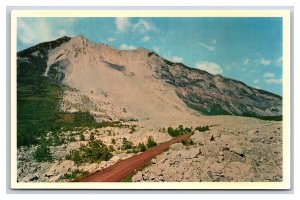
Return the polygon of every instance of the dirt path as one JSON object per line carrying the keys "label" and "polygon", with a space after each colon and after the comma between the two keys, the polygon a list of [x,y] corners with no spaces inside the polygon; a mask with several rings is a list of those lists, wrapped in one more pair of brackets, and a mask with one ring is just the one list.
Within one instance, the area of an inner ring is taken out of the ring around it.
{"label": "dirt path", "polygon": [[168,150],[170,145],[180,142],[189,138],[192,134],[184,134],[186,135],[179,136],[161,144],[145,152],[139,154],[127,159],[121,161],[115,164],[92,175],[79,180],[79,182],[118,182],[120,181],[135,171],[141,168],[146,164],[153,158],[158,155]]}

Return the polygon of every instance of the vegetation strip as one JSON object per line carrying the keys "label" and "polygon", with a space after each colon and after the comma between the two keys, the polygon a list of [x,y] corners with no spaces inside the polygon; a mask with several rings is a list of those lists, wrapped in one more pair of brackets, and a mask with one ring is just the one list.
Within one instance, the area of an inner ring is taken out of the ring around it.
{"label": "vegetation strip", "polygon": [[116,164],[98,172],[90,176],[84,178],[76,181],[85,182],[118,182],[122,180],[132,173],[141,168],[146,164],[153,158],[163,152],[168,150],[170,145],[180,142],[183,140],[187,140],[192,134],[193,133],[189,133],[177,137],[172,139],[171,140],[161,144],[147,151],[134,156],[125,160],[121,161]]}

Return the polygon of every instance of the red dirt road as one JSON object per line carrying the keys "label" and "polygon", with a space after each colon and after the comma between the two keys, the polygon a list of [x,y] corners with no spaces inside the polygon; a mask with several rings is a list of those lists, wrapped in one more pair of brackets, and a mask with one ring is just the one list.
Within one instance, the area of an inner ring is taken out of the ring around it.
{"label": "red dirt road", "polygon": [[161,144],[149,150],[121,161],[115,164],[92,175],[79,180],[79,182],[118,182],[120,181],[135,171],[140,169],[146,164],[153,158],[158,155],[168,150],[170,145],[180,142],[183,140],[187,140],[192,134],[184,134],[186,135],[179,136]]}

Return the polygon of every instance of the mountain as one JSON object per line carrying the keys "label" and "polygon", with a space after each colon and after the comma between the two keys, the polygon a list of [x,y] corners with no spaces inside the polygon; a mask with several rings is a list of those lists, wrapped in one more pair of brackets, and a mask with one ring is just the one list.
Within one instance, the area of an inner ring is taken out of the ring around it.
{"label": "mountain", "polygon": [[[186,66],[181,63],[173,63],[163,58],[154,52],[141,48],[134,50],[119,50],[104,44],[96,44],[81,36],[76,37],[63,37],[53,41],[42,43],[17,53],[18,100],[20,113],[25,112],[29,105],[28,100],[30,94],[43,95],[43,100],[36,100],[36,102],[43,102],[44,109],[51,104],[51,109],[44,112],[45,117],[53,110],[58,109],[64,112],[89,112],[98,120],[122,120],[127,121],[134,120],[145,121],[151,119],[168,121],[174,118],[185,119],[197,115],[229,115],[248,116],[266,119],[281,119],[282,113],[282,97],[272,93],[250,87],[242,82],[224,77],[220,75],[213,75],[208,72]],[[23,104],[20,102],[28,102]]]}

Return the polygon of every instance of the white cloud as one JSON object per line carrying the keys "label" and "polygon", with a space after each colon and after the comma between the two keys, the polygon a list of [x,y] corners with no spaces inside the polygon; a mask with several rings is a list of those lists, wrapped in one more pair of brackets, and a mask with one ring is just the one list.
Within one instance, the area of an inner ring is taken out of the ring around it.
{"label": "white cloud", "polygon": [[173,62],[178,63],[182,63],[183,62],[183,58],[178,56],[173,56],[169,59]]}
{"label": "white cloud", "polygon": [[277,66],[282,66],[282,57],[280,57],[274,61],[274,64]]}
{"label": "white cloud", "polygon": [[208,43],[200,42],[199,44],[201,47],[206,49],[210,51],[215,51],[216,47],[215,49],[215,46],[217,42],[217,40],[215,39],[210,40]]}
{"label": "white cloud", "polygon": [[113,42],[117,39],[115,38],[109,37],[107,40],[109,42]]}
{"label": "white cloud", "polygon": [[202,43],[199,43],[200,46],[207,49],[207,50],[211,51],[215,51],[215,47],[213,46],[211,46],[207,44],[200,42]]}
{"label": "white cloud", "polygon": [[129,27],[130,29],[132,25],[131,23],[127,17],[118,17],[115,19],[116,27],[117,31],[123,32],[129,29]]}
{"label": "white cloud", "polygon": [[273,73],[266,73],[262,76],[264,77],[264,81],[269,84],[280,84],[282,83],[282,79],[280,78],[276,79],[278,78],[275,78],[275,74]]}
{"label": "white cloud", "polygon": [[64,30],[59,30],[58,33],[59,38],[60,37],[68,35],[66,34],[68,33]]}
{"label": "white cloud", "polygon": [[19,18],[17,22],[17,34],[18,40],[22,43],[26,45],[32,45],[43,42],[53,40],[66,35],[72,36],[73,34],[73,25],[75,20],[74,18],[58,19],[49,21],[44,18],[36,18],[32,19],[28,18]]}
{"label": "white cloud", "polygon": [[256,79],[252,82],[255,84],[261,81],[258,79]]}
{"label": "white cloud", "polygon": [[137,49],[137,47],[132,45],[122,44],[120,47],[121,50],[133,50]]}
{"label": "white cloud", "polygon": [[150,22],[144,19],[139,19],[136,23],[132,23],[128,17],[117,17],[116,19],[115,17],[115,22],[117,31],[122,32],[131,31],[133,32],[142,34],[148,32],[146,31],[156,30],[156,27]]}
{"label": "white cloud", "polygon": [[153,24],[148,21],[144,19],[140,19],[136,24],[133,24],[133,28],[132,30],[136,32],[143,33],[144,33],[151,30],[155,30],[156,28]]}
{"label": "white cloud", "polygon": [[146,35],[146,37],[145,35],[142,39],[143,42],[146,42],[150,40],[150,37]]}
{"label": "white cloud", "polygon": [[153,50],[157,53],[159,53],[161,49],[159,47],[155,46],[154,45]]}
{"label": "white cloud", "polygon": [[282,83],[282,79],[281,78],[279,79],[272,78],[270,79],[265,79],[265,82],[269,84],[281,84]]}
{"label": "white cloud", "polygon": [[250,61],[250,59],[249,58],[245,58],[243,62],[244,65],[247,65]]}
{"label": "white cloud", "polygon": [[257,85],[255,85],[254,88],[259,89],[261,89],[261,87]]}
{"label": "white cloud", "polygon": [[265,78],[274,78],[275,77],[274,73],[266,73],[262,76]]}
{"label": "white cloud", "polygon": [[266,65],[264,66],[270,65],[272,61],[267,59],[261,58],[259,62],[261,63],[259,64]]}
{"label": "white cloud", "polygon": [[222,68],[217,64],[212,62],[204,61],[205,62],[200,62],[196,63],[195,68],[197,68],[201,70],[204,70],[214,75],[218,74],[222,74],[223,72]]}
{"label": "white cloud", "polygon": [[169,51],[167,53],[162,56],[169,60],[176,63],[183,63],[183,59],[184,60],[182,57],[178,56],[171,55],[173,54]]}
{"label": "white cloud", "polygon": [[[47,41],[53,39],[53,37],[51,35],[51,30],[47,23],[48,22],[44,19],[38,19],[30,21],[19,18],[17,24],[18,33],[17,36],[20,41],[24,44],[32,44]],[[42,29],[42,34],[41,32]]]}

